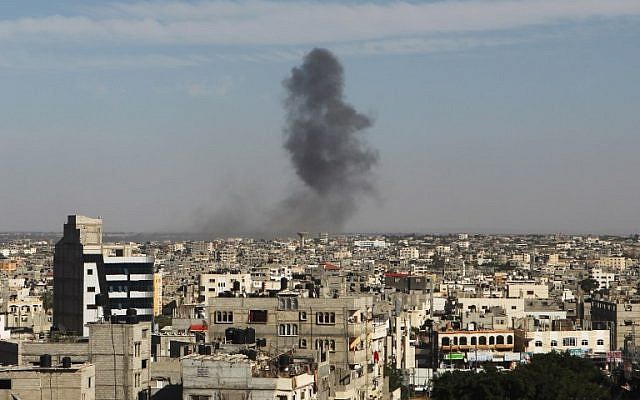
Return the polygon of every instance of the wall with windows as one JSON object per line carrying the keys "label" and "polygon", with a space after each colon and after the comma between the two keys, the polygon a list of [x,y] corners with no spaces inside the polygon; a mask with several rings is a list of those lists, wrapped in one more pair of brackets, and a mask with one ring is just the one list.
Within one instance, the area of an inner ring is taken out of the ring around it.
{"label": "wall with windows", "polygon": [[527,343],[526,351],[536,353],[547,353],[553,351],[571,351],[582,352],[591,354],[596,353],[604,353],[610,350],[610,334],[609,330],[585,330],[581,331],[532,331],[526,333]]}

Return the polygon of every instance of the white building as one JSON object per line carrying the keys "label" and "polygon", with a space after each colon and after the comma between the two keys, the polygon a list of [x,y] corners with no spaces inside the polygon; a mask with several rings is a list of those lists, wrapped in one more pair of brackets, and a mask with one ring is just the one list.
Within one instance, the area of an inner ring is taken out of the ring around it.
{"label": "white building", "polygon": [[590,278],[598,282],[598,289],[606,289],[610,288],[610,284],[616,281],[616,277],[614,273],[609,273],[604,271],[600,268],[593,268],[590,272]]}
{"label": "white building", "polygon": [[252,281],[251,274],[247,273],[213,273],[201,274],[199,278],[199,302],[206,304],[209,304],[209,298],[217,297],[224,292],[231,292],[240,295],[247,294],[253,292]]}
{"label": "white building", "polygon": [[609,330],[593,330],[571,331],[527,331],[526,336],[528,345],[526,351],[534,353],[547,353],[553,351],[568,351],[574,354],[600,354],[605,353],[610,350],[610,334]]}

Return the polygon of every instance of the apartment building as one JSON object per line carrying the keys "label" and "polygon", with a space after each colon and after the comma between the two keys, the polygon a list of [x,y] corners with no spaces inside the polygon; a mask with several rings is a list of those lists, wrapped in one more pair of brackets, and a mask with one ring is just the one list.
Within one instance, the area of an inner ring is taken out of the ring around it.
{"label": "apartment building", "polygon": [[154,260],[151,256],[133,256],[131,247],[127,245],[107,245],[102,243],[102,220],[78,215],[70,215],[64,226],[64,235],[55,246],[54,261],[54,314],[53,325],[56,330],[67,333],[87,336],[89,332],[87,324],[110,316],[124,317],[128,309],[135,309],[140,319],[151,321],[153,316],[154,282],[153,270]]}
{"label": "apartment building", "polygon": [[611,333],[611,337],[610,342],[612,350],[622,350],[624,347],[625,338],[633,336],[640,325],[640,303],[621,300],[608,300],[592,299],[591,304],[591,320],[594,327],[597,326],[602,329],[609,329]]}
{"label": "apartment building", "polygon": [[508,327],[513,327],[513,320],[524,317],[525,315],[525,301],[523,298],[483,297],[462,297],[457,300],[457,306],[461,312],[473,311],[478,312],[485,312],[495,308],[501,308],[505,314]]}
{"label": "apartment building", "polygon": [[601,268],[592,268],[589,274],[590,279],[595,280],[598,284],[598,289],[609,289],[612,283],[616,281],[616,276],[614,273],[606,272]]}
{"label": "apartment building", "polygon": [[118,323],[98,322],[89,324],[89,357],[96,370],[95,387],[96,398],[103,400],[121,400],[148,399],[150,391],[151,329],[151,322],[136,322],[130,323]]}
{"label": "apartment building", "polygon": [[330,364],[335,368],[335,375],[339,378],[334,390],[342,391],[346,398],[358,399],[362,396],[377,398],[382,397],[384,374],[384,342],[387,330],[386,321],[374,318],[372,311],[374,300],[373,296],[326,298],[314,298],[302,297],[300,293],[292,291],[283,291],[276,297],[218,298],[210,299],[209,308],[210,321],[209,330],[209,337],[215,339],[224,339],[228,328],[250,328],[255,330],[255,339],[261,342],[263,349],[274,355],[294,351],[296,356],[309,357],[316,357],[319,352],[326,353]]}

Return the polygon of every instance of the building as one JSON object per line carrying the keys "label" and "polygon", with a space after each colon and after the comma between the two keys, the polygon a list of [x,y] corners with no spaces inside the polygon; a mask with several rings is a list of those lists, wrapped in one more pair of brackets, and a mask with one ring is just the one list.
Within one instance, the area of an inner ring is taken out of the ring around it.
{"label": "building", "polygon": [[567,351],[574,355],[586,355],[605,354],[610,349],[610,335],[608,330],[540,330],[536,331],[526,331],[526,343],[528,343],[526,351],[534,353],[547,353],[553,351],[558,351],[562,352]]}
{"label": "building", "polygon": [[182,400],[228,399],[243,400],[315,400],[317,391],[315,387],[314,368],[312,363],[301,364],[293,362],[293,357],[286,355],[275,359],[276,363],[269,363],[269,356],[257,361],[240,354],[216,354],[214,355],[189,355],[181,359],[181,365],[183,384]]}
{"label": "building", "polygon": [[415,260],[419,259],[419,252],[417,248],[413,247],[407,247],[405,248],[401,248],[399,251],[399,257],[400,259],[411,260]]}
{"label": "building", "polygon": [[153,276],[153,291],[154,295],[153,298],[153,315],[156,316],[162,314],[163,300],[163,271],[162,269],[155,272]]}
{"label": "building", "polygon": [[283,291],[276,297],[218,298],[210,298],[209,309],[210,315],[209,338],[224,340],[231,328],[242,329],[251,328],[255,334],[256,341],[261,341],[261,347],[273,355],[294,351],[296,356],[305,357],[316,357],[319,351],[328,353],[328,361],[334,369],[334,375],[338,377],[334,390],[341,393],[348,398],[358,399],[362,396],[379,399],[383,394],[385,348],[384,343],[387,332],[387,321],[382,318],[374,317],[372,310],[374,302],[373,296],[326,298],[309,298],[292,291]]}
{"label": "building", "polygon": [[55,246],[54,261],[54,328],[60,332],[85,336],[89,333],[85,324],[114,316],[124,317],[129,309],[135,309],[140,319],[151,321],[153,316],[153,267],[154,261],[153,257],[131,255],[131,246],[123,245],[102,245],[102,220],[72,214],[64,226],[64,235]]}
{"label": "building", "polygon": [[213,297],[217,297],[222,293],[227,292],[232,293],[235,295],[245,295],[253,292],[251,273],[232,273],[228,272],[226,273],[213,273],[201,274],[199,278],[199,302],[206,304],[209,304],[209,299]]}
{"label": "building", "polygon": [[545,284],[540,284],[533,282],[507,282],[507,297],[512,298],[537,299],[549,299],[549,287]]}
{"label": "building", "polygon": [[606,272],[601,268],[593,268],[589,274],[590,279],[595,280],[598,284],[598,289],[610,289],[611,283],[616,281],[616,277],[614,273],[610,273]]}
{"label": "building", "polygon": [[612,350],[622,350],[624,347],[625,339],[634,337],[640,323],[640,303],[634,302],[622,302],[592,299],[591,304],[591,319],[593,327],[610,330],[611,337],[610,340]]}
{"label": "building", "polygon": [[44,356],[41,366],[16,366],[0,368],[0,399],[17,400],[67,399],[90,400],[95,400],[95,367],[90,364],[72,364],[67,360],[64,365],[52,366],[50,360]]}
{"label": "building", "polygon": [[609,269],[623,270],[625,269],[633,264],[632,260],[626,258],[622,256],[610,256],[606,257],[601,257],[596,261],[596,266],[600,268]]}
{"label": "building", "polygon": [[499,308],[503,309],[507,318],[507,323],[509,327],[513,327],[513,320],[525,316],[524,298],[497,298],[463,297],[457,300],[461,312],[465,312],[469,311],[476,312],[485,312],[494,308]]}
{"label": "building", "polygon": [[96,369],[95,388],[96,398],[102,400],[129,400],[148,399],[150,391],[151,330],[151,322],[138,322],[132,321],[132,323],[118,323],[98,322],[89,324],[89,348],[90,358]]}

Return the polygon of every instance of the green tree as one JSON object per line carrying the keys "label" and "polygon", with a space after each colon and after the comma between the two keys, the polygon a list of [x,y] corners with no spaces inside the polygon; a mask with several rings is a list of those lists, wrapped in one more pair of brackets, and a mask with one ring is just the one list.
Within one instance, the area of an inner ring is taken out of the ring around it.
{"label": "green tree", "polygon": [[393,364],[386,364],[385,367],[384,373],[389,379],[389,391],[392,392],[399,388],[401,389],[401,396],[402,400],[409,400],[409,389],[407,385],[403,384],[403,378],[401,370],[396,368]]}
{"label": "green tree", "polygon": [[47,311],[52,309],[53,307],[53,290],[49,290],[42,294],[41,299],[43,303],[43,308]]}
{"label": "green tree", "polygon": [[502,372],[489,368],[482,372],[464,371],[449,372],[439,376],[434,381],[432,398],[436,400],[544,400],[564,400],[568,399],[601,400],[611,399],[612,384],[604,374],[589,360],[571,356],[565,353],[554,353],[535,355],[529,364],[520,365],[513,371]]}
{"label": "green tree", "polygon": [[580,287],[584,292],[589,293],[598,288],[599,284],[596,280],[589,278],[583,280],[579,282]]}

